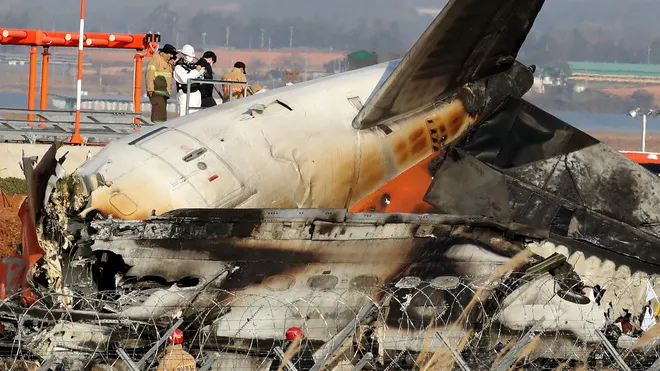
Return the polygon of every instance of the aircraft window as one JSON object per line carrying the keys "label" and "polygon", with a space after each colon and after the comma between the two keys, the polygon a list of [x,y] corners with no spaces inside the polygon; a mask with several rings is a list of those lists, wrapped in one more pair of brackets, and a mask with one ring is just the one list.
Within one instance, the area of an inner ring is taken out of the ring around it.
{"label": "aircraft window", "polygon": [[355,96],[356,97],[349,97],[348,100],[359,112],[362,109],[363,105],[359,97]]}
{"label": "aircraft window", "polygon": [[207,152],[207,148],[203,147],[195,150],[187,154],[182,158],[184,162],[189,162],[201,156],[205,153]]}

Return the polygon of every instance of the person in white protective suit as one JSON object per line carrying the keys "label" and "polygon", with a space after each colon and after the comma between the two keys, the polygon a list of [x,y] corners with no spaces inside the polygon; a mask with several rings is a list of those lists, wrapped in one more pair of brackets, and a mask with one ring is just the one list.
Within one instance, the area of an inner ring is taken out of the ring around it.
{"label": "person in white protective suit", "polygon": [[186,93],[188,79],[198,79],[202,77],[204,73],[204,68],[195,64],[195,53],[194,48],[190,45],[184,45],[180,51],[181,57],[176,63],[173,74],[177,90],[177,98],[179,106],[179,116],[186,115],[186,100],[189,95],[190,100],[188,113],[193,113],[199,110],[201,106],[201,92],[199,91],[200,83],[193,83],[190,87],[190,95]]}

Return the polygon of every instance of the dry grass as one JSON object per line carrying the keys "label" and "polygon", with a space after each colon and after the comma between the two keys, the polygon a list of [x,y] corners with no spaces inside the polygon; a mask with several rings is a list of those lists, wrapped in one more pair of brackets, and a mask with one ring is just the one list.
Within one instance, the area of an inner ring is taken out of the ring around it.
{"label": "dry grass", "polygon": [[510,369],[510,370],[515,368],[517,364],[531,353],[539,345],[541,340],[540,335],[536,335],[530,342],[521,352],[519,356],[516,359]]}
{"label": "dry grass", "polygon": [[498,354],[496,358],[493,363],[493,365],[495,365],[499,362],[501,361],[501,360],[504,356],[515,344],[516,343],[512,341],[508,343],[507,343]]}
{"label": "dry grass", "polygon": [[290,344],[285,353],[282,361],[279,366],[277,371],[282,371],[288,361],[292,359],[295,354],[299,351],[301,343],[303,339],[303,336],[297,336],[295,340]]}
{"label": "dry grass", "polygon": [[[505,264],[499,267],[490,277],[490,281],[500,278],[510,271],[519,267],[526,263],[533,254],[528,248],[520,252],[513,257]],[[482,288],[479,288],[475,293],[472,299],[464,309],[457,321],[458,324],[463,323],[475,305],[486,300],[490,294],[490,291]]]}
{"label": "dry grass", "polygon": [[[420,371],[450,371],[454,369],[454,364],[455,362],[451,351],[445,346],[435,353],[427,363],[420,367]],[[471,328],[463,337],[456,348],[456,352],[460,353],[467,344],[474,332]]]}
{"label": "dry grass", "polygon": [[644,346],[656,338],[660,336],[660,323],[657,323],[645,332],[643,334],[635,343],[625,354],[623,357],[624,361],[633,350],[638,349]]}
{"label": "dry grass", "polygon": [[436,318],[434,317],[429,325],[425,331],[424,342],[422,350],[416,359],[415,363],[418,365],[422,364],[428,357],[428,349],[435,330],[436,324]]}
{"label": "dry grass", "polygon": [[[641,146],[641,128],[639,133],[622,133],[599,131],[592,131],[586,132],[606,144],[617,150],[622,150],[639,151]],[[646,150],[650,152],[660,152],[660,134],[654,133],[647,133],[646,144]]]}
{"label": "dry grass", "polygon": [[[450,350],[445,347],[443,347],[436,352],[427,363],[420,367],[420,371],[441,370],[452,370],[455,363]],[[499,278],[511,271],[525,264],[533,254],[529,248],[521,251],[513,257],[506,263],[496,269],[490,277],[491,281]],[[460,330],[471,311],[477,303],[485,301],[491,293],[487,289],[479,288],[475,293],[470,301],[454,324],[448,327],[448,329]],[[473,333],[474,329],[469,329],[458,345],[456,350],[459,354],[468,342]],[[423,352],[425,357],[418,357],[418,365],[427,357],[425,354],[427,347],[425,342]]]}

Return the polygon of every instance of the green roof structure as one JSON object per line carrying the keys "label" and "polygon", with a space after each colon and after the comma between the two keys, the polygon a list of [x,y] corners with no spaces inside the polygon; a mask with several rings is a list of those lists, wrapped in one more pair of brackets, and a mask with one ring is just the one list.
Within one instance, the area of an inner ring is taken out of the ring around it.
{"label": "green roof structure", "polygon": [[374,52],[370,52],[363,50],[361,50],[350,54],[346,56],[348,63],[348,69],[352,70],[369,66],[378,63],[378,55]]}
{"label": "green roof structure", "polygon": [[373,58],[375,54],[376,53],[372,53],[365,51],[360,51],[349,54],[349,56],[358,59],[366,59]]}
{"label": "green roof structure", "polygon": [[624,76],[655,77],[660,77],[660,65],[652,64],[611,63],[594,62],[568,62],[569,65],[573,74],[606,75],[615,76],[613,75]]}

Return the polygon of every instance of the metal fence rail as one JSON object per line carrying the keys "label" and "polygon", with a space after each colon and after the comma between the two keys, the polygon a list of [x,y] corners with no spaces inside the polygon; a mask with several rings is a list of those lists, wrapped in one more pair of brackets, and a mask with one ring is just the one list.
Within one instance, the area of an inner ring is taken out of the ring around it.
{"label": "metal fence rail", "polygon": [[[218,85],[225,86],[229,86],[231,91],[233,86],[244,86],[243,93],[243,97],[246,97],[248,92],[249,86],[247,82],[240,82],[224,80],[195,79],[188,79],[186,86],[186,115],[189,114],[189,109],[191,108],[189,105],[189,98],[192,84],[197,83],[203,85],[208,85],[210,84],[215,86]],[[233,94],[230,92],[228,99],[231,102]],[[218,92],[219,95],[224,98],[222,94]],[[200,107],[191,107],[194,109]]]}
{"label": "metal fence rail", "polygon": [[[38,142],[67,141],[74,132],[75,122],[75,111],[63,110],[50,110],[11,108],[0,107],[0,140],[9,141],[16,141],[33,143]],[[86,142],[106,142],[132,133],[142,127],[150,127],[154,125],[139,113],[129,112],[103,111],[81,111],[81,134]],[[34,115],[35,120],[21,119],[22,115]]]}

